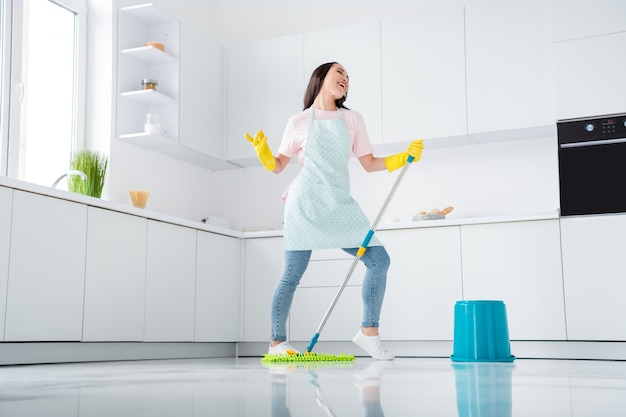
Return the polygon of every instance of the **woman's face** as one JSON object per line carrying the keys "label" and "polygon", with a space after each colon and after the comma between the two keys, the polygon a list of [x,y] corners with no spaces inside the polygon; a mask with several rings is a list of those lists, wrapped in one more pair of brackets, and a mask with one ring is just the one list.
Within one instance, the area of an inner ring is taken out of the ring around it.
{"label": "woman's face", "polygon": [[326,76],[323,83],[322,88],[323,93],[331,96],[335,100],[341,98],[347,94],[349,87],[349,77],[347,72],[343,66],[339,64],[333,64]]}

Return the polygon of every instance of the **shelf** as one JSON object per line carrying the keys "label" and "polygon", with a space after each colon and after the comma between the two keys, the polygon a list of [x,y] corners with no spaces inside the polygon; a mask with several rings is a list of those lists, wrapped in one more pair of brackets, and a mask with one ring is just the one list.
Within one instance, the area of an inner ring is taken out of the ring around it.
{"label": "shelf", "polygon": [[119,136],[119,139],[145,148],[154,149],[162,147],[176,145],[177,141],[171,139],[160,135],[153,134],[141,132],[139,133],[124,134]]}
{"label": "shelf", "polygon": [[176,57],[153,46],[141,46],[143,47],[130,48],[122,50],[121,53],[124,55],[150,65],[161,64],[170,64],[175,63],[178,61]]}
{"label": "shelf", "polygon": [[173,105],[177,103],[174,99],[159,92],[151,89],[141,90],[123,92],[120,94],[122,98],[130,99],[136,102],[144,105],[153,106],[158,106]]}
{"label": "shelf", "polygon": [[130,6],[121,8],[120,11],[146,24],[152,25],[176,22],[172,17],[156,7],[152,3],[140,5]]}

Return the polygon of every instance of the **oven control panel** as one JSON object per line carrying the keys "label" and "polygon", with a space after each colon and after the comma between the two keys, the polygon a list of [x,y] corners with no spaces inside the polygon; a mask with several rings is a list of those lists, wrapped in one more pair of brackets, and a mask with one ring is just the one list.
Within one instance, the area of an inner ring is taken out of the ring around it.
{"label": "oven control panel", "polygon": [[599,141],[626,138],[626,113],[620,114],[608,115],[585,118],[559,120],[557,123],[557,128],[559,144]]}

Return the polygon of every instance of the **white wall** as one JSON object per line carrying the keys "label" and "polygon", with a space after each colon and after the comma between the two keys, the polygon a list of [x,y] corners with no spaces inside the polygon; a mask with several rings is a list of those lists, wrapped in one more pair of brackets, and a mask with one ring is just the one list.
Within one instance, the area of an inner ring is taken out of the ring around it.
{"label": "white wall", "polygon": [[[112,83],[115,50],[114,35],[117,6],[137,3],[141,0],[88,0],[90,11],[87,120],[87,140],[95,149],[107,149],[110,141],[110,170],[103,198],[130,205],[129,189],[147,188],[152,192],[147,209],[191,219],[214,216],[230,218],[233,228],[252,226],[282,227],[282,206],[281,195],[299,169],[294,163],[281,175],[274,175],[260,167],[213,172],[117,140],[114,136],[112,109],[115,89]],[[554,211],[558,206],[558,170],[555,137],[530,140],[425,150],[422,161],[410,169],[388,211],[407,221],[418,211],[451,205],[456,207],[450,217],[481,216]],[[412,0],[392,0],[385,2],[370,0],[319,0],[315,2],[300,0],[212,0],[154,0],[155,4],[225,44],[319,29],[412,12],[426,6]],[[366,174],[355,160],[351,167],[353,193],[371,219],[376,215],[396,176],[384,172]]]}
{"label": "white wall", "polygon": [[[398,216],[401,222],[411,221],[413,216],[420,211],[451,206],[455,208],[448,218],[457,218],[552,212],[558,208],[558,165],[555,138],[536,138],[536,139],[464,146],[451,148],[425,149],[421,161],[410,168],[386,212],[383,223],[391,214]],[[297,165],[291,164],[286,171],[278,175],[273,174],[262,168],[251,168],[213,173],[213,189],[215,194],[222,196],[212,204],[216,211],[228,214],[235,227],[262,226],[282,229],[282,207],[281,194],[299,170]],[[354,157],[350,167],[352,194],[372,221],[377,215],[397,176],[397,171],[390,174],[386,172],[366,173]]]}

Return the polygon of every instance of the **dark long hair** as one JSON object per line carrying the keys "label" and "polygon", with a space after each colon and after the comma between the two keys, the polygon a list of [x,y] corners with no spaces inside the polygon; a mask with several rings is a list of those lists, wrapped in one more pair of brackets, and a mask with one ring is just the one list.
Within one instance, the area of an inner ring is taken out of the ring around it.
{"label": "dark long hair", "polygon": [[[318,66],[313,72],[304,96],[304,110],[312,106],[313,103],[320,91],[326,76],[333,65],[339,63],[335,62],[330,62]],[[348,108],[343,104],[347,98],[347,92],[344,96],[334,101],[338,109],[339,108]]]}

